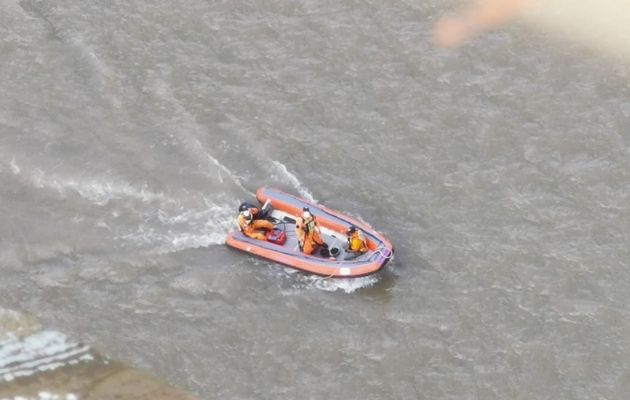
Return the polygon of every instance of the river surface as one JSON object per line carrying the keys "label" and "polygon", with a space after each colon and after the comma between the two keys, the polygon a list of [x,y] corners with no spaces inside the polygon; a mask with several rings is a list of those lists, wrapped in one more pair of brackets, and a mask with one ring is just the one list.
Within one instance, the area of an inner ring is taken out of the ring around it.
{"label": "river surface", "polygon": [[[630,382],[630,66],[520,25],[488,34],[457,50],[439,50],[430,43],[432,23],[459,2],[386,0],[168,1],[2,0],[0,18],[0,306],[36,315],[44,324],[205,399],[628,399]],[[235,228],[236,206],[265,184],[302,196],[366,221],[395,243],[396,257],[381,274],[356,280],[334,280],[312,277],[225,247],[225,232]]]}

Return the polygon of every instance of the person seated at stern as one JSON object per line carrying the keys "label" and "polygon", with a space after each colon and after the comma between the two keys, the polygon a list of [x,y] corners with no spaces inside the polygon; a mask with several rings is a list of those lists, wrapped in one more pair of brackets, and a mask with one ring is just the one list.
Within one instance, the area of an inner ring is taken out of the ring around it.
{"label": "person seated at stern", "polygon": [[266,232],[274,229],[274,224],[266,219],[260,209],[247,203],[242,203],[239,207],[238,225],[242,233],[248,237],[260,240],[266,240]]}

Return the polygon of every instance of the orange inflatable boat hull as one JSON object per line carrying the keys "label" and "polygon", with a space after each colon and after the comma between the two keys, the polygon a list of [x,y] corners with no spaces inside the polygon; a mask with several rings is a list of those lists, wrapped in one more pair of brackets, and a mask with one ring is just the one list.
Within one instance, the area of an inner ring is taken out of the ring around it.
{"label": "orange inflatable boat hull", "polygon": [[[394,248],[389,240],[366,224],[333,210],[272,188],[261,187],[255,195],[261,204],[270,203],[269,218],[287,239],[281,244],[270,241],[254,239],[246,236],[239,231],[231,232],[226,236],[226,244],[231,247],[302,271],[328,277],[358,277],[373,274],[382,269],[393,256]],[[308,207],[319,223],[322,235],[331,253],[324,256],[317,252],[313,255],[305,255],[299,248],[295,232],[295,219],[301,214],[303,207]],[[347,251],[345,231],[352,225],[358,227],[367,239],[369,251],[354,259],[346,259]]]}

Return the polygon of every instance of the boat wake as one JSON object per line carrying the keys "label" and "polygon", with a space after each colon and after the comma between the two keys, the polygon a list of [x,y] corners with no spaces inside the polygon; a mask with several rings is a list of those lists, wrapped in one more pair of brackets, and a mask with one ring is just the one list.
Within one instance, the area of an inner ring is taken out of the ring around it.
{"label": "boat wake", "polygon": [[180,208],[171,211],[162,209],[155,211],[154,217],[157,221],[153,224],[142,224],[133,232],[118,236],[116,239],[144,247],[149,247],[153,253],[164,254],[192,248],[206,247],[212,245],[224,244],[225,233],[235,228],[233,207],[228,205],[208,204],[205,208],[191,209]]}
{"label": "boat wake", "polygon": [[314,288],[324,291],[332,292],[341,291],[347,293],[352,293],[364,288],[370,287],[376,284],[379,280],[378,275],[373,275],[357,278],[347,278],[349,279],[339,278],[329,279],[318,277],[310,277]]}
{"label": "boat wake", "polygon": [[11,159],[10,168],[13,174],[31,186],[40,189],[45,189],[53,191],[64,197],[72,191],[84,199],[97,205],[102,206],[114,200],[121,200],[128,199],[140,201],[146,203],[157,203],[162,205],[173,204],[178,201],[162,193],[157,193],[149,189],[147,184],[137,187],[122,180],[115,180],[109,177],[69,177],[56,174],[46,173],[43,169],[19,164],[15,158]]}
{"label": "boat wake", "polygon": [[350,294],[362,289],[371,287],[378,283],[380,279],[378,274],[354,278],[330,278],[307,274],[288,267],[283,267],[284,272],[292,278],[292,289],[288,293],[297,290],[311,289],[329,292],[336,292],[338,291]]}
{"label": "boat wake", "polygon": [[[74,177],[46,172],[42,169],[19,162],[14,157],[7,168],[11,173],[25,184],[33,188],[47,190],[63,198],[76,195],[92,204],[101,207],[114,203],[119,206],[112,210],[103,211],[96,225],[107,229],[113,233],[114,239],[122,242],[126,246],[149,248],[151,252],[162,254],[187,249],[222,244],[226,233],[234,227],[234,205],[227,204],[228,200],[207,199],[202,193],[180,190],[177,197],[151,190],[147,184],[138,185],[104,176]],[[131,214],[118,219],[128,211]],[[143,204],[141,208],[136,207],[138,202]]]}
{"label": "boat wake", "polygon": [[200,163],[208,167],[208,171],[215,171],[217,175],[209,177],[218,179],[220,184],[227,184],[225,177],[239,189],[248,194],[253,194],[243,184],[240,177],[235,174],[227,167],[216,158],[210,154],[200,139],[200,135],[207,134],[207,128],[201,125],[196,118],[178,99],[167,82],[158,78],[153,78],[152,81],[147,87],[158,100],[167,104],[178,117],[178,124],[179,128],[176,136],[189,154]]}
{"label": "boat wake", "polygon": [[295,175],[288,170],[285,165],[278,161],[272,161],[273,165],[273,170],[281,176],[272,174],[272,178],[275,178],[281,181],[287,180],[299,193],[302,197],[310,201],[310,202],[317,203],[313,196],[302,184]]}

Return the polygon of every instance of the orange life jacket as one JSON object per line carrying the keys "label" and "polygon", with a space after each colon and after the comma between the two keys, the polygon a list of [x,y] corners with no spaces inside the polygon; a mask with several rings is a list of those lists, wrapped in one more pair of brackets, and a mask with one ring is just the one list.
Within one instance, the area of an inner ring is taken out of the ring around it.
{"label": "orange life jacket", "polygon": [[365,253],[368,249],[367,242],[363,234],[357,229],[352,234],[348,239],[348,249],[351,251],[360,252]]}
{"label": "orange life jacket", "polygon": [[303,251],[306,248],[311,249],[314,244],[322,245],[324,242],[321,237],[319,227],[314,216],[306,220],[302,217],[298,217],[296,220],[296,232],[298,240],[300,247]]}
{"label": "orange life jacket", "polygon": [[249,211],[249,217],[244,216],[241,212],[238,217],[238,224],[241,231],[246,234],[249,234],[253,232],[254,228],[252,223],[255,218],[259,212],[258,208],[253,207],[248,209]]}

